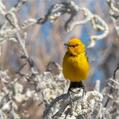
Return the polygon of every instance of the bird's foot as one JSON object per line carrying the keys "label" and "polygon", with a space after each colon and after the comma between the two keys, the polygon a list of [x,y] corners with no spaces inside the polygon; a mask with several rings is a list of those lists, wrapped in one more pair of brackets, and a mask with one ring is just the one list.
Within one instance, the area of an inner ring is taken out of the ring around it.
{"label": "bird's foot", "polygon": [[68,94],[71,95],[77,95],[81,97],[82,97],[86,94],[86,90],[83,88],[71,88],[68,90]]}

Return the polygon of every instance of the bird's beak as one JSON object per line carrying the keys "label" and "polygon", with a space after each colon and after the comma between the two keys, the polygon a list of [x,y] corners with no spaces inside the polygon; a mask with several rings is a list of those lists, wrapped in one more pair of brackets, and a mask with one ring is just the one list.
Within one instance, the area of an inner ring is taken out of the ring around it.
{"label": "bird's beak", "polygon": [[68,47],[68,44],[66,43],[63,45],[66,47]]}

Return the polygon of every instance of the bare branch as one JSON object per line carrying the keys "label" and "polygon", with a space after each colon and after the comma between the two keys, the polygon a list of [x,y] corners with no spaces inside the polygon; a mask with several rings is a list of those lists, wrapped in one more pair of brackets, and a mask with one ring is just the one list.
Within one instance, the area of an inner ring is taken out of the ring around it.
{"label": "bare branch", "polygon": [[107,2],[109,6],[112,10],[114,12],[115,12],[119,13],[119,9],[115,6],[114,5],[113,0],[107,0]]}
{"label": "bare branch", "polygon": [[93,113],[93,112],[96,108],[96,104],[98,106],[102,100],[102,95],[96,91],[90,91],[85,94],[83,98],[83,91],[79,90],[78,89],[76,93],[76,90],[75,93],[67,94],[62,95],[58,97],[47,107],[46,108],[45,112],[44,113],[44,119],[57,119],[64,118],[69,119],[73,118],[75,119],[80,116],[81,117],[85,117],[85,115],[89,115]]}

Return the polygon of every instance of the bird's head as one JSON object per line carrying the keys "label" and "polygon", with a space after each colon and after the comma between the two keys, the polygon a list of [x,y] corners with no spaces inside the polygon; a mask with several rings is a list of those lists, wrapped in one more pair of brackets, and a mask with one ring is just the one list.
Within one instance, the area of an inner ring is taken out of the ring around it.
{"label": "bird's head", "polygon": [[81,40],[77,38],[72,38],[68,41],[69,42],[64,44],[67,48],[67,52],[72,55],[75,56],[85,52],[85,46]]}

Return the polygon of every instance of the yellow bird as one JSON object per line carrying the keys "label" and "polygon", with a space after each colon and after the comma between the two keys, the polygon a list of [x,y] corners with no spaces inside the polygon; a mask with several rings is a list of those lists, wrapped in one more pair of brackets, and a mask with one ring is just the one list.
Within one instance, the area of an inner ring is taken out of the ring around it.
{"label": "yellow bird", "polygon": [[90,68],[90,67],[87,56],[86,51],[85,45],[83,43],[80,39],[76,38],[72,38],[68,41],[69,42],[65,44],[67,48],[67,50],[64,56],[63,61],[63,73],[65,78],[71,81],[71,85],[70,83],[69,91],[71,88],[79,87],[80,88],[84,88],[83,83],[82,85],[82,80],[86,80],[88,77],[89,72]]}

